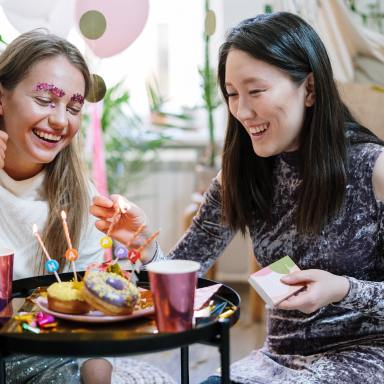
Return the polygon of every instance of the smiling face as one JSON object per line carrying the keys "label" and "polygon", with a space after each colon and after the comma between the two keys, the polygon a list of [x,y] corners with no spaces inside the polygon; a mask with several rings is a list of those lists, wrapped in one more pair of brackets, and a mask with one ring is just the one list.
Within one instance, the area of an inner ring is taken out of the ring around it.
{"label": "smiling face", "polygon": [[8,138],[4,170],[15,179],[25,179],[33,176],[39,172],[45,164],[52,162],[59,152],[68,145],[79,129],[81,120],[80,114],[85,87],[84,77],[80,71],[62,55],[42,60],[31,67],[27,75],[10,91],[0,86],[0,114],[4,118],[2,127],[8,134]]}
{"label": "smiling face", "polygon": [[287,74],[278,68],[260,60],[255,59],[244,51],[231,49],[228,54],[226,62],[225,78],[226,92],[228,96],[228,103],[230,112],[245,128],[251,140],[254,151],[258,156],[268,157],[298,149],[299,143],[299,134],[303,125],[306,107],[313,105],[314,95],[308,91],[308,78],[300,85],[295,84]]}

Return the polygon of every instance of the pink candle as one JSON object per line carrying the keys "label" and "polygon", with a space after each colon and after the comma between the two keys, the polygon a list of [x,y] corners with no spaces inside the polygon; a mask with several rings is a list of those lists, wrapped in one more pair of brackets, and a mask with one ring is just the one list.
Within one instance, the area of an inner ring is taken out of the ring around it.
{"label": "pink candle", "polygon": [[[68,249],[72,249],[72,243],[70,238],[69,231],[66,219],[67,219],[67,216],[64,210],[61,211],[61,216],[62,218],[64,231],[68,246]],[[75,281],[78,281],[76,270],[75,263],[74,261],[71,261],[73,271],[75,279]]]}
{"label": "pink candle", "polygon": [[[36,224],[33,224],[33,233],[37,239],[40,244],[40,245],[42,248],[46,258],[48,259],[46,260],[52,260],[41,238],[38,232],[38,228]],[[61,282],[61,280],[57,272],[54,272],[54,274],[58,282]]]}

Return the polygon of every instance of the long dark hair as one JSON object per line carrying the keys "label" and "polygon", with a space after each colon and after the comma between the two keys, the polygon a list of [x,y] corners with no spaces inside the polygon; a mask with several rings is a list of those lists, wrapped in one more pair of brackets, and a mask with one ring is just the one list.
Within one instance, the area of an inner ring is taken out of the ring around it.
{"label": "long dark hair", "polygon": [[[49,207],[48,217],[42,235],[47,248],[52,257],[59,261],[62,271],[66,262],[64,255],[67,248],[65,238],[61,229],[62,223],[59,210],[63,209],[67,211],[67,219],[73,246],[77,248],[80,241],[81,231],[87,221],[89,202],[88,179],[85,172],[85,168],[80,155],[79,143],[74,138],[71,143],[58,154],[52,162],[46,165],[45,191]],[[82,55],[76,47],[61,37],[49,33],[43,29],[37,29],[21,35],[9,44],[0,57],[0,82],[3,87],[9,90],[14,89],[20,81],[24,79],[34,65],[45,59],[59,56],[63,56],[82,73],[85,83],[85,95],[87,94],[91,85],[91,80],[88,67]],[[36,273],[43,273],[44,256],[39,252],[36,267]],[[0,124],[4,124],[1,119]]]}
{"label": "long dark hair", "polygon": [[[288,74],[293,82],[299,86],[313,72],[316,103],[307,109],[299,139],[299,157],[303,182],[300,190],[296,220],[297,229],[301,233],[316,234],[337,213],[343,202],[346,184],[347,146],[349,141],[345,132],[346,125],[352,126],[359,131],[358,125],[347,108],[341,100],[333,78],[331,64],[324,45],[314,29],[298,16],[285,12],[264,14],[243,21],[230,31],[219,52],[218,76],[221,89],[228,106],[225,84],[226,61],[230,49],[237,49],[278,68]],[[222,184],[223,218],[233,229],[239,229],[244,233],[247,226],[257,218],[269,221],[273,194],[272,173],[274,158],[261,158],[254,153],[250,139],[242,125],[232,114],[228,113],[228,123],[222,159]],[[364,140],[379,141],[374,135],[362,128],[366,135]]]}

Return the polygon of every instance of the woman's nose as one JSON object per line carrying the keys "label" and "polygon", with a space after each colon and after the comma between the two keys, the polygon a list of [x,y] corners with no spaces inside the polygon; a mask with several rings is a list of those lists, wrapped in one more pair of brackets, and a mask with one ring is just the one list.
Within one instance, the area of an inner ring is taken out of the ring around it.
{"label": "woman's nose", "polygon": [[247,100],[245,99],[240,98],[238,102],[237,111],[236,116],[238,120],[242,121],[253,118],[256,114],[254,110]]}
{"label": "woman's nose", "polygon": [[52,109],[50,114],[48,118],[48,122],[51,128],[56,129],[62,129],[66,127],[68,123],[67,113],[65,108],[59,105],[55,105]]}

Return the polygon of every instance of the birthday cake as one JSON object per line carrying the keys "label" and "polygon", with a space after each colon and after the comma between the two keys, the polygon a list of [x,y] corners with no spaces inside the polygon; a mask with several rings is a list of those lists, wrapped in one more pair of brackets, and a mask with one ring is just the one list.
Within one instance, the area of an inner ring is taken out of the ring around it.
{"label": "birthday cake", "polygon": [[104,272],[100,271],[88,271],[84,277],[84,286],[82,293],[84,298],[92,307],[110,315],[124,315],[132,313],[136,305],[140,299],[140,292],[136,286],[125,278],[115,273]]}
{"label": "birthday cake", "polygon": [[56,282],[49,286],[47,290],[48,302],[48,308],[54,311],[62,313],[73,314],[82,314],[87,313],[91,309],[89,304],[85,301],[82,292],[82,288],[84,284],[81,282],[72,282]]}
{"label": "birthday cake", "polygon": [[[66,260],[70,262],[74,273],[74,281],[62,282],[58,274],[59,263],[51,258],[38,231],[36,224],[33,225],[33,232],[40,245],[47,260],[45,264],[46,270],[55,275],[57,282],[48,287],[47,291],[48,301],[48,308],[57,312],[71,314],[84,314],[94,308],[108,315],[124,315],[132,313],[136,305],[140,300],[140,292],[135,284],[134,273],[140,269],[141,263],[141,252],[155,239],[159,232],[157,231],[147,238],[139,248],[131,249],[132,243],[145,228],[145,224],[141,225],[125,248],[120,245],[120,252],[122,248],[125,256],[130,261],[132,268],[131,274],[122,271],[115,261],[105,263],[89,265],[83,281],[79,281],[76,271],[75,262],[79,256],[77,250],[73,248],[66,219],[67,219],[66,211],[61,211],[64,231],[68,246],[65,256]],[[112,244],[112,239],[109,235],[120,211],[116,211],[110,227],[106,236],[101,239],[100,244],[102,248],[110,248]],[[121,258],[121,252],[116,256],[117,260]]]}

